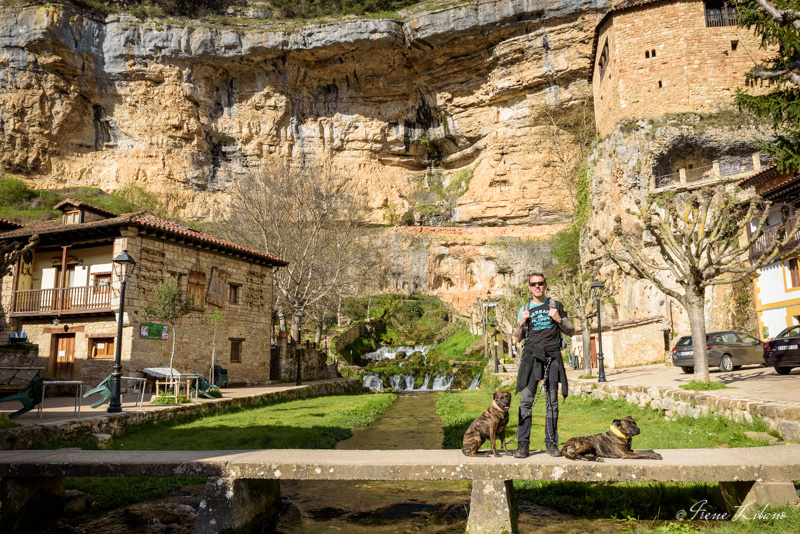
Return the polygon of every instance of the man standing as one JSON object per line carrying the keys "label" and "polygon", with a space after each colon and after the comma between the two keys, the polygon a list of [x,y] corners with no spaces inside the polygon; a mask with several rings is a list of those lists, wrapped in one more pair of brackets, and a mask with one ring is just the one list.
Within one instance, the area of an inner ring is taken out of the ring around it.
{"label": "man standing", "polygon": [[532,406],[539,381],[545,380],[546,397],[545,443],[547,452],[552,456],[563,456],[558,447],[559,441],[557,428],[558,414],[558,383],[562,384],[562,394],[566,399],[568,392],[568,384],[560,350],[561,332],[571,336],[575,331],[561,303],[547,297],[547,285],[545,277],[542,273],[532,273],[529,279],[530,302],[520,308],[518,315],[518,326],[513,335],[516,341],[525,340],[520,360],[516,392],[521,393],[517,434],[518,447],[512,456],[516,458],[527,458],[529,454],[529,446],[532,421]]}

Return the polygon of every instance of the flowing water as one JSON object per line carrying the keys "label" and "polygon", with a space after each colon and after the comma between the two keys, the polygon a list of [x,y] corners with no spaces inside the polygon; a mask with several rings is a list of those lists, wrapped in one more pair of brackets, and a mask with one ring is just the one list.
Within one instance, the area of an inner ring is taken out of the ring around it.
{"label": "flowing water", "polygon": [[[277,529],[282,534],[316,533],[391,534],[398,533],[461,533],[465,532],[471,493],[470,481],[280,481],[285,509],[280,518]],[[419,392],[403,394],[368,427],[355,429],[352,437],[337,444],[338,449],[362,450],[441,449],[443,439],[442,424],[435,412],[435,394]],[[535,532],[556,533],[568,532],[602,534],[620,532],[619,524],[613,521],[576,519],[544,508],[522,502],[519,520],[519,532],[523,534]]]}

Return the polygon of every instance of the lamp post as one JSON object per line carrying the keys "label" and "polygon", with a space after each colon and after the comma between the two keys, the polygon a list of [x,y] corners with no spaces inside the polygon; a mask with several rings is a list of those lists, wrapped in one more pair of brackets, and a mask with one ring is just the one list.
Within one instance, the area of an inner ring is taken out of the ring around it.
{"label": "lamp post", "polygon": [[127,282],[135,270],[136,263],[126,250],[112,260],[115,273],[121,282],[119,310],[117,334],[115,350],[115,358],[112,376],[112,394],[107,413],[118,413],[122,411],[120,395],[120,385],[122,372],[121,359],[121,351],[123,327],[124,303],[126,286]]}
{"label": "lamp post", "polygon": [[597,301],[597,312],[598,346],[598,382],[606,382],[604,368],[602,347],[601,324],[600,299],[605,286],[599,280],[595,280],[591,286],[591,290]]}
{"label": "lamp post", "polygon": [[297,362],[296,385],[301,385],[301,363],[299,351],[300,346],[301,342],[301,336],[302,324],[304,316],[303,312],[300,310],[295,314],[298,324],[298,336],[295,351]]}
{"label": "lamp post", "polygon": [[492,322],[493,334],[494,356],[494,371],[496,375],[499,371],[498,348],[497,339],[496,341],[497,328],[496,319]]}
{"label": "lamp post", "polygon": [[[485,356],[488,360],[489,356],[488,341],[489,314],[491,309],[497,306],[497,302],[484,302],[482,305],[484,309],[484,333],[486,342],[485,343]],[[492,322],[495,350],[494,348],[495,356],[495,373],[497,373],[499,369],[499,365],[497,355],[496,328],[495,324],[496,318]],[[490,294],[488,291],[487,296]]]}

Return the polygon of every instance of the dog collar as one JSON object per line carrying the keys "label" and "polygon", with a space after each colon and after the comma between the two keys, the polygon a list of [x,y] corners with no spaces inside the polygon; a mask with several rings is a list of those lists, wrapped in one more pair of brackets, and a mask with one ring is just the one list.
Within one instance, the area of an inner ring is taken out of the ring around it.
{"label": "dog collar", "polygon": [[627,436],[618,429],[612,424],[610,428],[610,431],[616,436],[624,439],[628,439],[628,436]]}
{"label": "dog collar", "polygon": [[509,408],[507,407],[504,408],[499,406],[496,402],[496,401],[493,400],[493,406],[497,409],[503,411],[508,411]]}

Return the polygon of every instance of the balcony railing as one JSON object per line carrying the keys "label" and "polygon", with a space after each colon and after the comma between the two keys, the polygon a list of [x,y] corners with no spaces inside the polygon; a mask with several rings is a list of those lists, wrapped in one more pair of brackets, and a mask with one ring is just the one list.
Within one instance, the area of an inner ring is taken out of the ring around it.
{"label": "balcony railing", "polygon": [[707,27],[736,26],[739,24],[738,14],[734,8],[726,5],[723,9],[706,9],[706,23]]}
{"label": "balcony railing", "polygon": [[78,311],[110,310],[111,304],[111,291],[91,286],[33,290],[20,290],[15,292],[15,297],[13,313],[26,314],[38,314],[42,313],[49,314],[64,311],[80,312]]}
{"label": "balcony railing", "polygon": [[[778,234],[779,228],[785,228],[785,232],[790,232],[793,228],[795,224],[795,217],[791,217],[784,222],[778,224],[765,227],[763,232],[750,248],[749,255],[750,259],[754,260],[761,256],[774,242]],[[794,233],[787,246],[791,246],[800,242],[800,231]]]}

